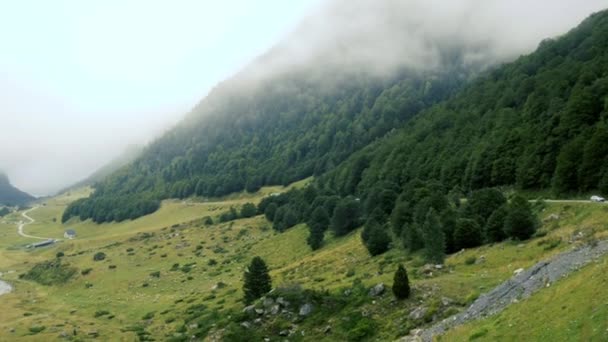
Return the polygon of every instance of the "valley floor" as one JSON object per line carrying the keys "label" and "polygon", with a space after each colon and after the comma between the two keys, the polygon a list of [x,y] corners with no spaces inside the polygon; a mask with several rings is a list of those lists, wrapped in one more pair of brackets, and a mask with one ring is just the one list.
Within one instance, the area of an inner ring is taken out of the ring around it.
{"label": "valley floor", "polygon": [[[344,323],[347,317],[366,317],[375,328],[371,335],[363,335],[362,339],[393,340],[408,334],[411,329],[428,326],[466,309],[479,297],[513,276],[513,272],[572,249],[606,238],[608,234],[608,212],[605,206],[587,203],[548,203],[541,215],[543,222],[540,236],[525,242],[506,242],[463,251],[449,257],[444,267],[429,272],[419,255],[410,255],[397,247],[382,256],[370,257],[357,232],[339,240],[328,236],[326,246],[313,253],[305,243],[308,231],[303,224],[280,234],[273,231],[263,216],[206,226],[202,219],[207,216],[217,217],[221,212],[248,202],[257,203],[264,195],[285,190],[280,188],[265,188],[259,194],[235,196],[216,201],[165,201],[158,213],[129,222],[96,225],[90,222],[71,221],[64,225],[60,224],[60,216],[67,203],[87,193],[73,193],[52,199],[29,214],[36,221],[24,228],[29,235],[61,238],[65,229],[74,229],[79,236],[73,240],[64,240],[50,247],[32,250],[24,247],[33,241],[17,234],[18,213],[8,218],[0,226],[0,270],[3,279],[14,287],[14,291],[0,297],[0,340],[87,340],[92,339],[129,341],[151,337],[161,341],[175,335],[177,331],[195,329],[191,324],[184,326],[184,317],[195,308],[208,312],[228,313],[242,310],[242,275],[246,264],[257,254],[269,264],[274,285],[296,284],[338,296],[358,283],[368,288],[381,283],[390,286],[395,269],[402,262],[406,267],[413,285],[413,297],[405,301],[394,301],[389,291],[378,297],[364,297],[359,301],[331,314],[321,308],[310,317],[298,323],[298,337],[291,340],[346,340],[351,327]],[[450,331],[440,339],[444,341],[513,339],[532,336],[534,340],[561,340],[582,335],[599,340],[606,338],[608,311],[602,292],[605,285],[606,259],[602,258],[565,279],[557,281],[529,298],[521,300],[498,315],[469,323]],[[46,286],[19,278],[37,263],[54,259],[59,252],[64,254],[62,261],[79,272],[68,283]],[[284,339],[270,329],[265,332],[272,340]],[[92,257],[100,251],[106,254],[104,261],[94,261]],[[565,329],[557,331],[553,326]]]}

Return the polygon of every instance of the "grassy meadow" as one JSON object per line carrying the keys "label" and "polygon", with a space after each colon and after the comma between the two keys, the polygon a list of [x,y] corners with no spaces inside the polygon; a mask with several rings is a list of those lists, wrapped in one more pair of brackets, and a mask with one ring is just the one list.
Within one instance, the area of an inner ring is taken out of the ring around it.
{"label": "grassy meadow", "polygon": [[[339,338],[342,316],[365,312],[376,324],[375,340],[391,340],[408,333],[409,328],[430,323],[461,310],[479,295],[512,276],[514,270],[527,267],[578,244],[608,235],[608,206],[584,203],[546,204],[539,215],[544,222],[539,236],[523,243],[509,241],[463,251],[448,257],[444,268],[429,275],[422,272],[423,262],[419,255],[407,253],[398,247],[381,256],[370,257],[362,243],[358,231],[338,240],[328,235],[324,247],[312,253],[305,242],[308,232],[306,226],[300,225],[280,234],[275,232],[263,216],[206,226],[202,221],[205,216],[217,217],[232,206],[238,207],[247,202],[256,203],[265,196],[288,188],[263,188],[257,195],[238,195],[212,200],[165,201],[157,213],[132,221],[100,225],[76,220],[61,224],[61,214],[67,203],[89,193],[85,190],[48,199],[28,215],[37,221],[24,229],[29,234],[63,239],[64,229],[73,228],[79,236],[73,240],[62,240],[52,246],[33,250],[24,247],[33,241],[18,236],[16,227],[20,213],[11,214],[0,225],[0,272],[4,272],[3,279],[14,285],[14,292],[0,297],[0,340],[21,340],[42,341],[61,337],[73,340],[137,341],[140,337],[135,332],[143,326],[149,337],[162,340],[171,335],[184,324],[183,315],[192,307],[203,307],[207,310],[239,310],[243,307],[241,284],[244,267],[255,254],[265,259],[271,269],[273,285],[298,284],[305,288],[339,294],[357,281],[368,287],[382,282],[390,287],[397,264],[403,263],[408,270],[414,291],[414,298],[398,303],[389,295],[363,301],[345,311],[337,312],[331,316],[321,313],[299,324],[310,332],[303,340],[325,337],[319,330],[319,322],[336,326],[334,338]],[[471,336],[484,340],[529,336],[534,327],[511,329],[512,324],[534,324],[525,320],[523,315],[559,312],[559,324],[574,331],[584,329],[590,338],[605,338],[607,312],[604,299],[599,300],[603,306],[595,306],[588,298],[601,298],[601,283],[584,281],[607,267],[604,260],[510,308],[501,315],[457,329],[442,340],[449,341],[468,340]],[[19,277],[40,262],[55,259],[58,253],[64,253],[60,263],[77,272],[67,283],[45,286]],[[408,317],[411,310],[421,306],[430,308],[423,321],[414,321]],[[569,324],[590,312],[595,319]],[[538,325],[538,337],[561,336],[542,331]],[[93,256],[101,251],[106,259],[94,261]],[[587,303],[578,310],[571,310],[577,301]],[[447,297],[451,304],[444,308],[438,302]],[[576,288],[580,297],[564,295]],[[606,276],[596,275],[597,281],[606,283]],[[549,305],[557,297],[563,297],[559,304]]]}

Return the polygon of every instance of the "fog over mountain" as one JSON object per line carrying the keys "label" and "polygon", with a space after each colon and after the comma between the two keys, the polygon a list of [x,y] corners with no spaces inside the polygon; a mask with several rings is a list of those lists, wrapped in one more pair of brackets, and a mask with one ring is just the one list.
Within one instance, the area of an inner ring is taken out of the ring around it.
{"label": "fog over mountain", "polygon": [[0,4],[0,38],[7,43],[0,47],[0,164],[19,188],[37,195],[47,194],[84,178],[122,152],[127,145],[145,143],[175,123],[217,83],[237,72],[257,55],[265,56],[255,62],[251,79],[283,71],[297,65],[323,65],[386,74],[398,67],[427,69],[440,67],[455,49],[465,50],[459,57],[464,64],[490,65],[509,60],[533,50],[543,39],[561,34],[604,5],[606,1],[477,1],[469,0],[297,1],[293,2],[267,1],[254,5],[244,1],[232,0],[223,5],[205,5],[195,1],[163,5],[139,1],[126,5],[116,2],[88,6],[71,0],[52,5],[36,5],[40,11],[32,12],[27,4]]}

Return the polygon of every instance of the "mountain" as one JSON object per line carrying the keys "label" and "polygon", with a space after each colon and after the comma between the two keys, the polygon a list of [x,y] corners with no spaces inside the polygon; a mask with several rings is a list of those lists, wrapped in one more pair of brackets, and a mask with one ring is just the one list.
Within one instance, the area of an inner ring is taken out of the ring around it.
{"label": "mountain", "polygon": [[70,190],[86,186],[92,186],[97,183],[134,161],[142,152],[143,148],[137,145],[131,145],[126,148],[124,152],[86,178],[66,188],[59,191],[58,194],[60,194]]}
{"label": "mountain", "polygon": [[[330,6],[326,12],[305,21],[294,33],[232,78],[221,83],[191,111],[183,122],[146,148],[131,165],[118,171],[97,185],[92,197],[75,203],[65,212],[64,220],[77,216],[101,222],[139,217],[156,209],[163,198],[198,196],[214,197],[244,190],[252,192],[265,185],[286,184],[311,176],[321,175],[333,169],[354,153],[407,122],[423,109],[448,98],[488,65],[500,60],[493,55],[492,48],[486,41],[474,42],[454,39],[451,33],[430,35],[395,18],[390,7],[364,5],[361,1],[361,6],[382,18],[383,25],[367,20],[352,28],[353,16],[369,17],[369,12],[361,10],[352,12],[349,6]],[[318,28],[320,22],[333,24],[331,31]],[[385,1],[396,6],[397,2]]]}
{"label": "mountain", "polygon": [[4,173],[0,171],[0,205],[14,206],[18,206],[25,205],[36,198],[24,192],[23,192],[11,185],[8,176]]}
{"label": "mountain", "polygon": [[[466,191],[489,187],[506,186],[529,190],[552,190],[556,196],[593,192],[608,193],[608,42],[608,11],[602,11],[591,16],[564,36],[543,41],[535,52],[488,73],[476,80],[452,98],[422,112],[403,129],[375,144],[369,146],[332,172],[324,180],[325,184],[341,193],[364,194],[381,182],[395,184],[400,190],[414,180],[430,180],[438,182],[447,190],[457,187]],[[354,176],[362,178],[354,192],[344,181]],[[359,167],[361,160],[365,160],[364,167]]]}

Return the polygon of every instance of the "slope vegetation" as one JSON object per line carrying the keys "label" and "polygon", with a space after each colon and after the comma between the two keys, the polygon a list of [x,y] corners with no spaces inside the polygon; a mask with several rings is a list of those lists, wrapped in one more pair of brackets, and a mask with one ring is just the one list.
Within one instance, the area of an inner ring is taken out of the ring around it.
{"label": "slope vegetation", "polygon": [[[447,190],[457,186],[465,190],[496,186],[516,186],[522,189],[551,189],[559,195],[597,190],[608,193],[608,143],[608,130],[606,123],[608,116],[608,69],[608,10],[593,15],[572,31],[557,39],[545,40],[533,54],[521,58],[485,75],[449,100],[421,113],[407,127],[364,150],[326,178],[326,183],[336,190],[351,189],[345,182],[359,174],[363,175],[357,191],[363,194],[382,180],[402,186],[416,179],[439,181]],[[361,159],[367,167],[361,168]]]}

